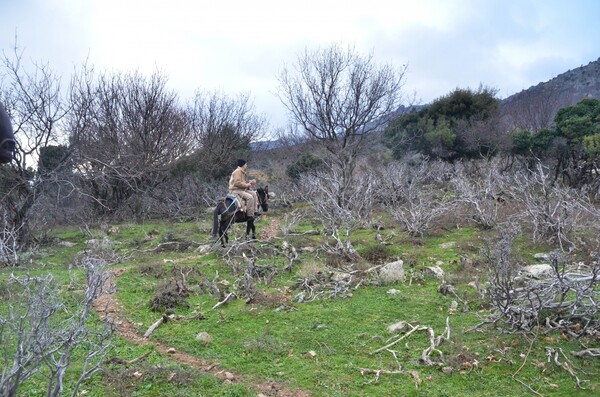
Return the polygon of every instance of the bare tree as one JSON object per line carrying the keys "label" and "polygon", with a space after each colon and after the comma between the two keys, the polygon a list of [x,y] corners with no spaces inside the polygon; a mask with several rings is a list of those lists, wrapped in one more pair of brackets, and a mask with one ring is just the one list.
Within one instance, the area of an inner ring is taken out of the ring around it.
{"label": "bare tree", "polygon": [[171,163],[186,153],[190,145],[188,117],[179,105],[176,93],[167,90],[167,78],[157,72],[147,79],[138,73],[122,74],[102,74],[95,80],[93,71],[85,69],[73,79],[71,97],[73,111],[69,116],[70,139],[76,170],[85,178],[90,195],[95,198],[100,212],[111,213],[124,204],[136,193],[144,192],[165,181],[165,172]]}
{"label": "bare tree", "polygon": [[3,52],[2,63],[2,100],[14,126],[16,142],[15,161],[0,174],[0,200],[6,212],[5,218],[13,229],[17,231],[17,243],[18,247],[30,244],[30,231],[28,220],[32,206],[38,198],[41,181],[32,171],[41,154],[41,150],[51,144],[59,144],[65,140],[63,136],[65,116],[70,108],[61,94],[61,78],[51,70],[47,63],[35,63],[27,68],[22,62],[23,53],[15,44],[14,53],[10,55]]}
{"label": "bare tree", "polygon": [[266,121],[264,116],[255,113],[253,106],[247,93],[233,97],[217,92],[210,93],[198,90],[194,98],[193,104],[189,110],[191,120],[192,146],[194,166],[190,168],[202,171],[205,177],[216,178],[229,175],[233,168],[236,158],[247,157],[250,152],[250,143],[263,137]]}
{"label": "bare tree", "polygon": [[352,47],[345,50],[337,45],[311,52],[307,50],[299,56],[294,69],[284,67],[278,78],[280,84],[279,97],[290,113],[292,119],[310,139],[318,140],[330,155],[325,159],[333,173],[340,177],[337,195],[338,204],[342,207],[348,206],[348,199],[345,194],[352,184],[356,160],[363,146],[364,137],[371,132],[380,130],[387,122],[387,118],[399,105],[402,86],[406,67],[397,68],[390,65],[379,66],[374,62],[373,55],[361,56]]}
{"label": "bare tree", "polygon": [[553,126],[556,114],[560,108],[570,105],[570,95],[562,90],[548,88],[540,93],[531,93],[523,92],[518,97],[507,100],[501,106],[502,121],[506,128],[511,131],[516,130],[525,130],[533,132],[537,132],[545,128],[549,128]]}

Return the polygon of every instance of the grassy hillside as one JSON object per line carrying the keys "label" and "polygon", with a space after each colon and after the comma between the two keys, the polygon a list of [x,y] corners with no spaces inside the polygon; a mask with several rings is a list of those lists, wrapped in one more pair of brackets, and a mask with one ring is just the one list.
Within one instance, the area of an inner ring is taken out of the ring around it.
{"label": "grassy hillside", "polygon": [[[100,231],[63,230],[53,232],[41,252],[31,257],[30,265],[0,270],[3,281],[11,275],[53,273],[65,296],[78,292],[70,276],[83,283],[81,269],[71,267],[83,253],[107,258],[115,290],[107,289],[91,321],[98,322],[107,316],[115,323],[115,336],[103,370],[82,385],[78,395],[93,396],[448,396],[467,394],[476,396],[545,395],[551,396],[597,395],[600,361],[590,356],[576,357],[571,353],[599,346],[598,337],[584,336],[577,341],[567,333],[536,328],[529,332],[517,332],[499,324],[483,324],[491,310],[484,286],[491,270],[481,255],[481,249],[492,244],[498,231],[479,229],[468,225],[439,228],[422,237],[407,236],[391,218],[379,217],[379,229],[364,226],[351,235],[358,257],[351,261],[339,259],[321,250],[323,235],[319,222],[309,210],[295,225],[287,225],[292,208],[273,208],[257,222],[259,240],[246,242],[239,224],[232,231],[233,242],[223,249],[210,238],[210,215],[199,216],[196,222],[162,222],[114,225],[108,233]],[[514,246],[522,265],[538,263],[532,254],[551,251],[552,246],[519,238]],[[406,281],[386,282],[379,273],[383,264],[403,259]],[[19,390],[21,396],[45,396],[45,379],[41,374],[25,382]],[[71,386],[82,366],[77,359],[69,371],[67,386]],[[435,277],[427,268],[436,266],[444,271],[443,280]],[[106,239],[100,248],[89,242],[90,238]],[[163,322],[148,332],[163,317]]]}

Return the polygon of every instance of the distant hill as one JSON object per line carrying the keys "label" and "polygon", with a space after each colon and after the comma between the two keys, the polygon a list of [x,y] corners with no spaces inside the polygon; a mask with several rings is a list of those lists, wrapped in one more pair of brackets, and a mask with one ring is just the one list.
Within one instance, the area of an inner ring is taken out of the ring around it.
{"label": "distant hill", "polygon": [[546,82],[542,82],[525,90],[510,96],[501,101],[501,112],[504,120],[514,127],[536,131],[551,126],[557,111],[561,108],[577,104],[581,100],[587,98],[595,98],[600,99],[600,58],[586,65],[567,71]]}
{"label": "distant hill", "polygon": [[534,99],[545,98],[549,95],[559,95],[566,106],[574,105],[582,99],[587,98],[600,98],[600,58],[591,62],[587,65],[567,71],[546,82],[542,82],[525,90],[510,96],[501,102],[505,106],[509,104],[534,100]]}

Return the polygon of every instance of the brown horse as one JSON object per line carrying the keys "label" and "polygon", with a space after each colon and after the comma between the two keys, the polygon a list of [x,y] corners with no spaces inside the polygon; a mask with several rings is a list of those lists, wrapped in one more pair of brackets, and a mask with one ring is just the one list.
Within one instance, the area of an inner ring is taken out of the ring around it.
{"label": "brown horse", "polygon": [[14,155],[15,147],[15,142],[13,133],[13,129],[9,118],[2,104],[0,104],[0,163],[8,163],[13,160]]}
{"label": "brown horse", "polygon": [[[223,248],[228,241],[228,236],[227,231],[232,224],[246,222],[246,238],[249,239],[251,234],[252,239],[256,238],[254,219],[248,219],[245,212],[239,211],[233,198],[227,196],[224,201],[219,202],[214,211],[214,218],[212,234],[216,238],[218,233],[219,239]],[[263,188],[259,188],[256,190],[260,207],[261,207],[264,212],[268,212],[268,197],[269,199],[268,185]]]}

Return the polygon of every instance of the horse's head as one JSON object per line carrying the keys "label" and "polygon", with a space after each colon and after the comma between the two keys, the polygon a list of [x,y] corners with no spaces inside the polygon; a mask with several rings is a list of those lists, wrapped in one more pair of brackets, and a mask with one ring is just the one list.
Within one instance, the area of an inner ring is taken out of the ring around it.
{"label": "horse's head", "polygon": [[259,202],[259,204],[264,212],[268,212],[268,203],[269,195],[268,186],[263,187],[265,188],[257,188],[257,190],[256,190]]}
{"label": "horse's head", "polygon": [[6,163],[11,162],[13,158],[15,149],[15,143],[12,126],[4,107],[0,103],[0,163]]}

